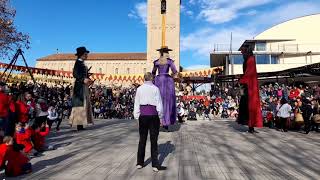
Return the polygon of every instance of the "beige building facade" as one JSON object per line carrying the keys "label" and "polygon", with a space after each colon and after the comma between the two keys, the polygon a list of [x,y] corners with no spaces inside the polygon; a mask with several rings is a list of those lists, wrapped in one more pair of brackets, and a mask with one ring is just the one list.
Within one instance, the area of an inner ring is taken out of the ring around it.
{"label": "beige building facade", "polygon": [[[148,5],[147,28],[147,59],[150,67],[152,67],[153,61],[159,58],[159,54],[156,50],[160,48],[162,44],[162,25],[161,4],[161,0],[148,0]],[[166,46],[173,50],[170,54],[170,58],[174,59],[177,70],[179,70],[180,64],[180,0],[167,0],[166,28]]]}
{"label": "beige building facade", "polygon": [[[320,30],[320,14],[315,14],[290,20],[277,25],[265,31],[258,35],[253,39],[244,41],[243,45],[248,44],[255,48],[254,53],[256,57],[257,67],[257,72],[268,72],[279,71],[292,68],[299,67],[314,63],[320,62],[320,38],[319,34]],[[242,74],[242,67],[243,59],[241,53],[237,51],[230,53],[229,49],[225,51],[221,50],[211,52],[211,66],[215,66],[222,65],[227,68],[225,70],[226,75]]]}
{"label": "beige building facade", "polygon": [[[151,70],[150,67],[147,67],[147,57],[146,53],[90,53],[86,62],[86,66],[91,67],[91,73],[100,73],[108,75],[112,74],[112,75],[135,74],[141,74]],[[73,68],[76,58],[75,54],[54,54],[46,57],[41,58],[37,60],[36,68],[40,68],[58,70],[69,71],[73,71]]]}

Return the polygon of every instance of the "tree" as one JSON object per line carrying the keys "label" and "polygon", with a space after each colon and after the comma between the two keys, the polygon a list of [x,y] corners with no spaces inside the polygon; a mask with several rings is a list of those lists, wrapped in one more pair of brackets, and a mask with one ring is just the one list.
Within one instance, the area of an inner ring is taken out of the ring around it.
{"label": "tree", "polygon": [[0,57],[7,57],[9,52],[15,51],[19,48],[29,48],[29,35],[18,31],[14,24],[14,20],[16,13],[15,9],[13,9],[10,5],[10,0],[0,0]]}

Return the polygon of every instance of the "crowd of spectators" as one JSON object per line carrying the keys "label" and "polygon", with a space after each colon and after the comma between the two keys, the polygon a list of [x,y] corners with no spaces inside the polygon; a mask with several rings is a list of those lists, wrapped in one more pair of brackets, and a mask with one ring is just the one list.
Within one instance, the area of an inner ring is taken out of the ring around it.
{"label": "crowd of spectators", "polygon": [[[5,169],[6,176],[17,176],[26,173],[31,172],[31,165],[28,159],[38,156],[42,151],[55,149],[45,143],[45,138],[51,132],[58,132],[60,129],[60,125],[63,119],[68,119],[71,113],[72,105],[72,88],[70,84],[59,84],[51,86],[44,84],[39,84],[35,85],[22,83],[18,84],[7,84],[0,82],[0,140],[2,143],[0,146],[0,170]],[[134,95],[135,96],[136,85],[129,88],[119,88],[109,89],[103,86],[93,86],[91,89],[91,96],[92,110],[95,117],[109,119],[113,118],[124,119],[133,119]],[[53,129],[54,124],[56,124],[54,130]]]}
{"label": "crowd of spectators", "polygon": [[[15,176],[32,171],[29,159],[44,151],[53,149],[53,147],[48,146],[45,141],[45,137],[51,132],[60,130],[60,125],[63,119],[68,119],[70,115],[72,107],[72,89],[71,85],[54,85],[49,87],[47,84],[36,85],[28,84],[8,84],[0,83],[0,139],[2,143],[0,146],[0,168],[5,168],[5,171],[8,176]],[[273,128],[275,127],[284,131],[291,129],[300,129],[303,125],[306,132],[312,130],[319,131],[318,123],[311,118],[319,118],[319,113],[320,85],[316,86],[304,86],[306,85],[291,86],[279,85],[276,83],[262,86],[260,88],[261,107],[264,120],[264,125]],[[216,86],[213,90],[207,93],[198,94],[195,96],[178,92],[177,98],[178,118],[182,124],[185,120],[195,120],[206,119],[211,120],[219,118],[237,118],[241,91],[240,87],[224,87]],[[104,86],[95,86],[91,87],[91,96],[92,110],[95,118],[108,119],[133,119],[134,98],[137,85],[126,88],[119,87],[111,89]]]}
{"label": "crowd of spectators", "polygon": [[[314,115],[319,114],[320,85],[311,86],[303,85],[285,86],[284,84],[280,85],[276,83],[260,86],[260,95],[262,112],[265,126],[281,128],[281,124],[278,119],[277,114],[281,106],[281,99],[283,99],[290,104],[291,109],[290,114],[290,120],[285,125],[292,129],[300,129],[303,123],[296,123],[297,117],[303,109],[310,105],[312,112],[304,121],[306,122],[313,118]],[[224,88],[218,86],[209,93],[198,94],[198,96],[190,96],[194,98],[184,98],[183,93],[180,94],[177,99],[178,116],[190,120],[221,118],[231,118],[236,119],[238,114],[239,104],[241,95],[241,91],[239,87],[233,87],[229,86]],[[311,124],[311,129],[318,130],[318,125],[312,121]]]}

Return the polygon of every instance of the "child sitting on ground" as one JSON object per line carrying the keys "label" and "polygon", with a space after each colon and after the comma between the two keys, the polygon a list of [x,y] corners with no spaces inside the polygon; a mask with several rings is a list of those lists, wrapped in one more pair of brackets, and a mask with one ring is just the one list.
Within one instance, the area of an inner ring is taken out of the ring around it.
{"label": "child sitting on ground", "polygon": [[15,146],[13,144],[13,138],[8,136],[6,137],[5,137],[4,141],[7,147],[7,149],[4,158],[4,163],[6,164],[5,168],[5,172],[6,176],[18,176],[24,174],[30,173],[32,171],[31,164],[30,162],[29,164],[29,159],[25,154],[20,151],[20,147],[19,145]]}
{"label": "child sitting on ground", "polygon": [[8,147],[8,146],[13,145],[13,138],[11,137],[5,137],[3,138],[3,142],[0,146],[0,169],[4,169],[5,167],[5,157]]}
{"label": "child sitting on ground", "polygon": [[31,139],[32,134],[32,130],[27,126],[28,127],[25,127],[25,123],[18,123],[16,126],[16,131],[15,135],[16,143],[19,144],[23,145],[24,147],[23,151],[28,155],[28,156],[32,154],[33,146]]}
{"label": "child sitting on ground", "polygon": [[15,146],[13,144],[13,138],[9,136],[6,136],[3,141],[4,143],[0,145],[1,152],[0,156],[2,159],[1,164],[5,171],[6,176],[18,176],[23,174],[30,173],[32,170],[31,163],[29,163],[29,159],[28,158],[25,154],[20,151],[20,147],[19,145]]}
{"label": "child sitting on ground", "polygon": [[46,150],[51,150],[54,149],[50,146],[46,146],[45,139],[47,135],[48,135],[50,130],[49,129],[49,125],[45,123],[42,123],[41,127],[38,127],[35,131],[34,141],[35,141],[34,147],[38,152],[42,152]]}

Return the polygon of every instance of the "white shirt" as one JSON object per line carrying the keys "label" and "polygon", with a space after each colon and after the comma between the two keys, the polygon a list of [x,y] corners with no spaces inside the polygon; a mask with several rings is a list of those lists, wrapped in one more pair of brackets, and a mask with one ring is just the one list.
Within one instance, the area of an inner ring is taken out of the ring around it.
{"label": "white shirt", "polygon": [[292,110],[291,106],[287,103],[283,105],[282,105],[278,111],[277,116],[283,118],[288,118],[292,115],[290,115]]}
{"label": "white shirt", "polygon": [[149,105],[156,106],[159,118],[162,119],[163,115],[163,106],[160,92],[159,88],[154,85],[153,84],[152,82],[148,81],[145,82],[145,83],[138,88],[136,93],[134,107],[134,117],[135,119],[139,119],[140,113],[140,105]]}
{"label": "white shirt", "polygon": [[57,114],[56,109],[54,113],[53,108],[50,108],[48,111],[48,119],[53,121],[54,119],[55,121],[58,117],[58,112]]}
{"label": "white shirt", "polygon": [[180,116],[183,116],[185,112],[184,108],[182,107],[180,107],[178,112]]}

